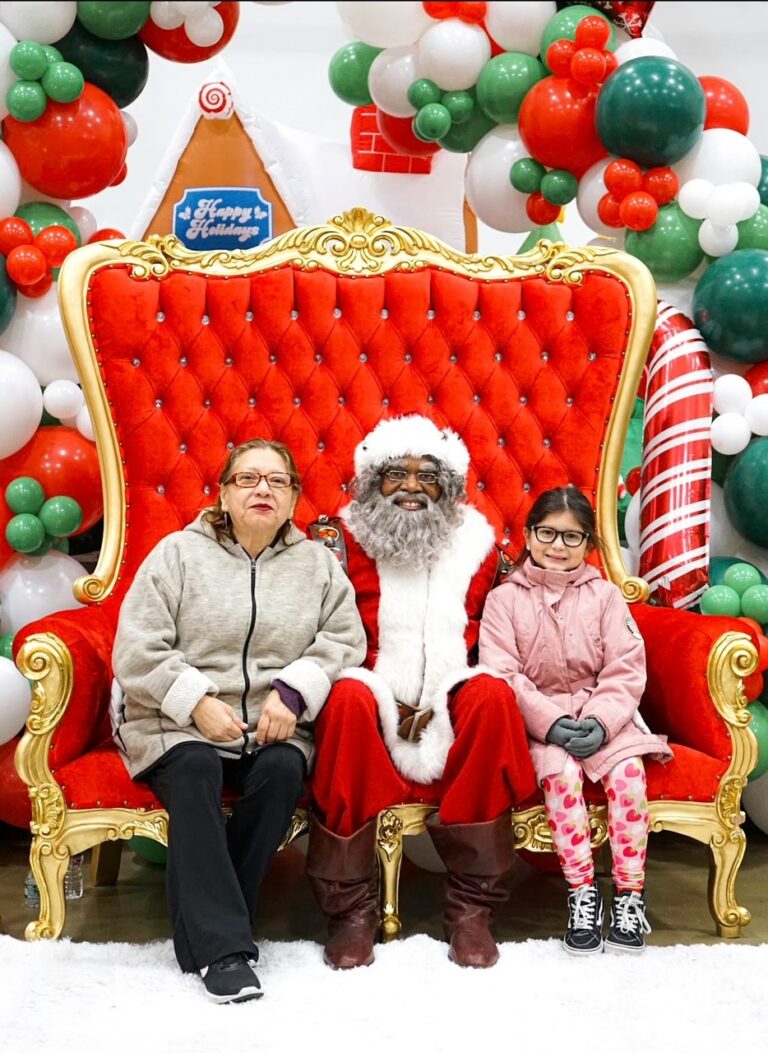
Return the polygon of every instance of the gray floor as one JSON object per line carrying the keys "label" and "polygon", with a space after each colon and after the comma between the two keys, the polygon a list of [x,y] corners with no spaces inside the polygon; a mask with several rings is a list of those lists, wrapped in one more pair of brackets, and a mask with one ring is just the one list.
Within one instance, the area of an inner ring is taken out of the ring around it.
{"label": "gray floor", "polygon": [[[164,868],[147,862],[127,848],[123,852],[119,884],[115,887],[90,888],[86,869],[86,893],[80,901],[69,901],[64,935],[76,941],[115,941],[138,942],[169,938],[164,895]],[[654,929],[648,943],[657,945],[719,943],[706,905],[709,848],[667,833],[651,836],[648,872],[649,918]],[[324,927],[304,876],[304,856],[301,841],[277,855],[265,883],[255,930],[257,938],[323,940]],[[496,930],[499,940],[545,939],[560,935],[564,918],[564,887],[560,875],[545,873],[519,860],[510,880],[512,896],[497,918]],[[20,939],[33,914],[24,904],[23,885],[27,869],[28,834],[0,823],[0,914],[2,931]],[[736,885],[737,901],[752,912],[752,922],[744,931],[742,943],[768,943],[768,836],[748,826],[748,848]],[[404,936],[420,932],[440,938],[440,901],[442,874],[417,867],[406,858],[401,880],[401,912]],[[604,892],[609,890],[609,878],[603,877]],[[414,845],[413,858],[421,859]]]}

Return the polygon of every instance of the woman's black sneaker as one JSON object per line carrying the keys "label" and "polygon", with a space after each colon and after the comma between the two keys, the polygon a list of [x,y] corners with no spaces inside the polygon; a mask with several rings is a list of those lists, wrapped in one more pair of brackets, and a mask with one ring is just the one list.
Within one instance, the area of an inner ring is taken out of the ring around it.
{"label": "woman's black sneaker", "polygon": [[568,927],[563,939],[565,950],[573,954],[589,954],[601,952],[603,945],[602,933],[603,915],[603,901],[598,884],[595,879],[591,884],[569,889],[568,894],[569,918]]}
{"label": "woman's black sneaker", "polygon": [[645,949],[644,934],[652,931],[646,917],[645,891],[626,891],[619,893],[614,888],[614,896],[610,918],[610,931],[605,942],[606,951],[637,953]]}
{"label": "woman's black sneaker", "polygon": [[255,971],[256,959],[243,952],[226,955],[200,971],[208,996],[212,1000],[219,1003],[242,1002],[261,997],[263,993]]}

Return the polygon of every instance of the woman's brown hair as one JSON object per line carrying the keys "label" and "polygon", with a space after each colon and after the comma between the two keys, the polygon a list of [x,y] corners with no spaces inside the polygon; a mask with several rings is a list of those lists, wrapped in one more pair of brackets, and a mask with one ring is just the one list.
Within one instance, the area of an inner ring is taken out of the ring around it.
{"label": "woman's brown hair", "polygon": [[[251,450],[258,449],[272,450],[282,458],[292,479],[292,486],[298,497],[301,492],[301,479],[295,460],[289,447],[282,442],[260,438],[255,438],[238,446],[231,451],[220,473],[218,482],[219,490],[215,504],[202,513],[203,520],[211,526],[215,532],[218,540],[233,537],[230,517],[223,510],[221,504],[221,489],[230,479],[233,467],[239,457]],[[287,522],[282,529],[287,529]]]}
{"label": "woman's brown hair", "polygon": [[[525,529],[530,531],[544,520],[548,515],[564,511],[571,512],[584,533],[588,534],[588,550],[597,549],[602,551],[603,545],[597,532],[595,511],[586,496],[575,486],[569,485],[542,492],[534,503],[530,510],[525,523]],[[513,569],[521,566],[530,556],[529,550],[524,546],[513,563]]]}

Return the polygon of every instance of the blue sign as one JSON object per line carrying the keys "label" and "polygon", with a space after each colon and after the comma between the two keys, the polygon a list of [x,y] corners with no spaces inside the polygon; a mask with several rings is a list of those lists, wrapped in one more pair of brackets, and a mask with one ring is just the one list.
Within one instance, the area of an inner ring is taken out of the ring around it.
{"label": "blue sign", "polygon": [[186,188],[183,199],[174,204],[173,231],[189,249],[204,251],[214,249],[245,249],[254,247],[272,238],[272,204],[263,200],[259,188],[233,187]]}

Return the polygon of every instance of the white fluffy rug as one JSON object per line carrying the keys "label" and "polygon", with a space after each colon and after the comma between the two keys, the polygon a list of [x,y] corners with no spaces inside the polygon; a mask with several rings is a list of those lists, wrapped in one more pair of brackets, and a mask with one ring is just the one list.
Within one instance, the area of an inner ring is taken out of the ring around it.
{"label": "white fluffy rug", "polygon": [[27,943],[0,936],[0,1047],[9,1053],[322,1053],[497,1053],[600,1049],[606,1053],[705,1053],[764,1048],[768,1038],[768,946],[727,945],[651,948],[639,959],[604,954],[581,961],[567,957],[556,940],[503,944],[499,965],[488,971],[459,970],[446,959],[446,945],[421,935],[379,948],[373,967],[338,974],[323,966],[320,945],[307,942],[263,943],[260,975],[266,996],[257,1002],[220,1006],[206,1001],[200,980],[179,973],[169,941],[150,944]]}

